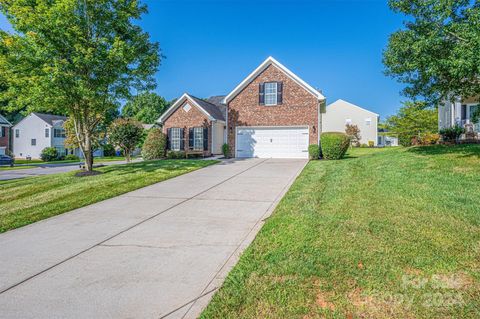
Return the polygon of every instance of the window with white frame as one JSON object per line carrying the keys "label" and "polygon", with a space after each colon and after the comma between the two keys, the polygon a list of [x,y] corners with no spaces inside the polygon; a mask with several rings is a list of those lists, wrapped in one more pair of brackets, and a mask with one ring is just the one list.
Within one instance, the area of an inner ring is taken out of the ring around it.
{"label": "window with white frame", "polygon": [[352,120],[350,119],[346,119],[345,122],[346,126],[348,123],[348,125],[352,124]]}
{"label": "window with white frame", "polygon": [[48,138],[49,138],[49,128],[45,128],[45,137]]}
{"label": "window with white frame", "polygon": [[365,121],[366,126],[370,126],[372,121],[372,119],[370,118],[366,118]]}
{"label": "window with white frame", "polygon": [[181,133],[180,128],[171,128],[171,150],[178,151],[180,150],[181,142]]}
{"label": "window with white frame", "polygon": [[196,127],[193,129],[194,137],[194,150],[203,150],[203,128],[201,127]]}
{"label": "window with white frame", "polygon": [[55,128],[54,131],[54,137],[57,138],[64,138],[66,137],[65,130],[63,129],[59,129]]}
{"label": "window with white frame", "polygon": [[266,82],[265,85],[264,97],[265,105],[277,105],[277,82]]}
{"label": "window with white frame", "polygon": [[15,129],[15,137],[18,138],[20,137],[20,130],[19,129]]}
{"label": "window with white frame", "polygon": [[36,139],[31,139],[31,144],[32,146],[36,146]]}

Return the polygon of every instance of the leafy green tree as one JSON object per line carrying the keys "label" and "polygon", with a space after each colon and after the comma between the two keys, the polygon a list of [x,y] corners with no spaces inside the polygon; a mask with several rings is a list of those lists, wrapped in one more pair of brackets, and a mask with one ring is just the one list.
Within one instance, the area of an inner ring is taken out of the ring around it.
{"label": "leafy green tree", "polygon": [[161,159],[165,157],[167,138],[160,128],[153,128],[148,131],[148,134],[144,142],[142,149],[142,156],[144,160]]}
{"label": "leafy green tree", "polygon": [[406,15],[405,28],[392,34],[383,58],[387,74],[408,85],[404,90],[405,94],[412,98],[422,96],[431,104],[435,104],[442,99],[452,99],[456,96],[469,97],[480,95],[480,83],[479,79],[480,71],[480,1],[460,0],[389,0],[389,4],[392,10]]}
{"label": "leafy green tree", "polygon": [[122,118],[114,120],[110,127],[108,137],[110,142],[121,149],[126,157],[126,161],[130,162],[131,154],[136,147],[138,143],[142,137],[144,131],[141,123],[134,119]]}
{"label": "leafy green tree", "polygon": [[160,116],[170,105],[164,98],[153,92],[145,92],[135,96],[129,101],[125,105],[122,110],[122,116],[126,117],[130,117],[134,118],[143,123],[148,124],[154,124]]}
{"label": "leafy green tree", "polygon": [[31,111],[48,111],[67,114],[72,120],[72,127],[76,140],[84,155],[87,170],[92,171],[94,146],[98,139],[99,125],[104,122],[106,115],[117,107],[119,100],[130,98],[132,90],[147,90],[155,88],[154,74],[157,70],[161,57],[158,43],[152,43],[147,34],[134,22],[147,12],[146,6],[137,1],[123,0],[0,0],[0,9],[14,27],[15,33],[0,32],[0,72],[5,80],[6,90],[0,93],[0,101],[7,101],[9,110],[24,109]]}
{"label": "leafy green tree", "polygon": [[438,116],[437,109],[428,107],[425,102],[406,102],[400,109],[397,114],[389,117],[386,120],[385,126],[390,132],[398,135],[400,144],[404,146],[410,146],[413,139],[420,139],[422,135],[426,134],[435,133],[438,131]]}

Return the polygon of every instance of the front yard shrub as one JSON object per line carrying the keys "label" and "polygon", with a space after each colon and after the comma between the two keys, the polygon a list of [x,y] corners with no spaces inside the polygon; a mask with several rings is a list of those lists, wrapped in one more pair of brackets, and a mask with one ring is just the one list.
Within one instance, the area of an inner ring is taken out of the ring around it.
{"label": "front yard shrub", "polygon": [[226,143],[222,145],[222,152],[225,158],[229,158],[230,154],[230,146]]}
{"label": "front yard shrub", "polygon": [[370,147],[374,147],[374,141],[370,140],[368,142],[368,146]]}
{"label": "front yard shrub", "polygon": [[439,134],[431,133],[426,133],[420,137],[420,144],[423,145],[432,145],[437,144],[440,138],[440,136]]}
{"label": "front yard shrub", "polygon": [[309,144],[308,150],[309,154],[309,158],[312,160],[318,160],[320,156],[320,149],[319,145],[315,144],[311,144],[310,146]]}
{"label": "front yard shrub", "polygon": [[111,144],[105,144],[103,147],[103,156],[107,157],[111,157],[116,155],[115,149],[113,145]]}
{"label": "front yard shrub", "polygon": [[65,156],[64,159],[67,160],[74,160],[78,161],[80,160],[78,156],[71,154],[69,154]]}
{"label": "front yard shrub", "polygon": [[464,133],[464,129],[460,126],[456,125],[454,126],[449,128],[445,128],[440,130],[439,133],[442,137],[443,140],[446,141],[452,142],[453,141],[457,141],[460,136]]}
{"label": "front yard shrub", "polygon": [[53,147],[48,147],[43,149],[40,156],[42,160],[48,162],[57,160],[59,157],[59,155],[57,149]]}
{"label": "front yard shrub", "polygon": [[326,132],[321,134],[321,150],[324,158],[331,160],[337,160],[343,158],[350,144],[350,141],[348,137],[345,133],[337,132]]}
{"label": "front yard shrub", "polygon": [[167,154],[167,158],[170,159],[184,159],[185,157],[185,152],[183,151],[168,151]]}
{"label": "front yard shrub", "polygon": [[149,130],[149,131],[144,143],[142,147],[142,156],[144,160],[160,159],[165,157],[167,138],[160,128],[153,128]]}

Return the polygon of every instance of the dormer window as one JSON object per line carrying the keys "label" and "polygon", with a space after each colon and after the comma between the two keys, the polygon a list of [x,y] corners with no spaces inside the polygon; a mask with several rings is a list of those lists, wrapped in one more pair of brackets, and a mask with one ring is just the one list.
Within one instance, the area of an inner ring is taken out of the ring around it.
{"label": "dormer window", "polygon": [[259,105],[272,106],[282,104],[282,95],[283,87],[282,82],[266,82],[260,84],[259,91]]}

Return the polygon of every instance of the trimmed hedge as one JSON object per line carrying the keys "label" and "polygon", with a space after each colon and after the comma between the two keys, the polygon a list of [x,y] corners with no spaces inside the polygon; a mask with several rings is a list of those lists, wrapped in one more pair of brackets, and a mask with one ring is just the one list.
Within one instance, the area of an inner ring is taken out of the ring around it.
{"label": "trimmed hedge", "polygon": [[53,147],[46,147],[41,151],[41,155],[40,156],[42,160],[46,162],[58,160],[59,156],[57,149]]}
{"label": "trimmed hedge", "polygon": [[315,144],[310,144],[308,148],[309,158],[312,160],[318,160],[320,156],[320,149],[319,145]]}
{"label": "trimmed hedge", "polygon": [[142,148],[142,156],[144,160],[161,159],[165,157],[167,138],[166,135],[162,132],[160,128],[153,128],[149,130],[149,131]]}
{"label": "trimmed hedge", "polygon": [[321,147],[323,158],[331,160],[337,160],[343,158],[348,149],[350,144],[350,140],[348,136],[344,133],[338,132],[326,132],[321,134]]}

